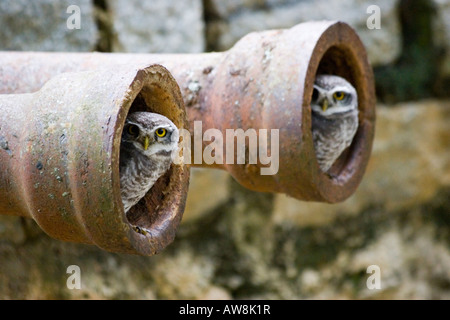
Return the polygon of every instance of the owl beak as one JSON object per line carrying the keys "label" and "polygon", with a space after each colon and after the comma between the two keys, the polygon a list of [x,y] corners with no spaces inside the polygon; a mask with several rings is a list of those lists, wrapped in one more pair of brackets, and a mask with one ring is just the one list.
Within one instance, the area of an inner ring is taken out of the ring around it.
{"label": "owl beak", "polygon": [[146,151],[148,149],[150,142],[149,137],[147,136],[145,136],[144,141],[144,150]]}
{"label": "owl beak", "polygon": [[325,112],[328,108],[328,99],[324,99],[322,105],[322,110]]}

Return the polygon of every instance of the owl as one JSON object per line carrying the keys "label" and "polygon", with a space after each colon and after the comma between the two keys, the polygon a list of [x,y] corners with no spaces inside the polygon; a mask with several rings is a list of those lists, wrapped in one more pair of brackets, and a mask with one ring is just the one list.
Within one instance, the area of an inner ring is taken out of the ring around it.
{"label": "owl", "polygon": [[173,122],[164,116],[155,113],[145,112],[134,112],[129,114],[125,122],[121,140],[120,155],[120,177],[121,197],[125,212],[140,201],[151,188],[158,179],[169,169],[178,149],[179,131]]}
{"label": "owl", "polygon": [[354,87],[347,81],[341,77],[333,75],[318,75],[315,81],[311,103],[312,117],[312,132],[317,161],[322,171],[327,172],[336,160],[351,143],[356,133],[358,126],[358,104],[357,93]]}

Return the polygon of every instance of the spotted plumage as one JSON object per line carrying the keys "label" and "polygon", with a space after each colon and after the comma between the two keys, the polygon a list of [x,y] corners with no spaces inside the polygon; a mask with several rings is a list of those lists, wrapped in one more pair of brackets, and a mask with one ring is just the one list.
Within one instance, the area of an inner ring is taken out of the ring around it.
{"label": "spotted plumage", "polygon": [[317,160],[322,171],[327,172],[336,160],[351,143],[356,133],[358,126],[358,102],[357,93],[354,87],[347,81],[343,78],[332,75],[318,75],[315,81],[311,105],[312,113],[312,129],[313,139]]}
{"label": "spotted plumage", "polygon": [[157,180],[160,177],[169,169],[178,149],[179,132],[176,126],[167,118],[159,114],[147,112],[133,112],[128,115],[124,127],[122,137],[120,153],[120,181],[122,202],[126,213],[133,206],[139,202],[151,188]]}

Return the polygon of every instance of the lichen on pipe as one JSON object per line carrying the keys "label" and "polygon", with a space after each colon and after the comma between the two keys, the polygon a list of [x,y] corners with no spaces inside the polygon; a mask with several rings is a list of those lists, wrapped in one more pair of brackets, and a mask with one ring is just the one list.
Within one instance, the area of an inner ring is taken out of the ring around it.
{"label": "lichen on pipe", "polygon": [[[189,169],[184,164],[173,164],[167,174],[160,179],[140,202],[125,215],[121,199],[119,169],[120,146],[122,131],[128,112],[137,111],[148,111],[162,114],[169,118],[180,128],[187,128],[187,119],[179,87],[167,69],[159,65],[144,66],[133,64],[111,66],[107,69],[62,74],[54,77],[35,93],[0,95],[0,213],[33,218],[42,229],[52,237],[67,241],[92,244],[109,251],[145,255],[152,255],[160,251],[173,241],[176,229],[184,211],[189,179]],[[143,227],[149,232],[145,235],[137,232],[134,226]]]}
{"label": "lichen on pipe", "polygon": [[[375,96],[373,75],[364,46],[355,31],[345,23],[333,21],[305,22],[289,29],[257,32],[245,36],[228,51],[217,53],[164,55],[140,54],[62,53],[0,53],[0,92],[30,92],[37,89],[53,75],[70,70],[84,70],[96,67],[134,61],[163,64],[170,70],[180,85],[187,109],[190,132],[194,132],[194,120],[202,121],[203,132],[211,128],[219,129],[225,137],[225,129],[279,129],[279,171],[274,175],[260,175],[261,164],[208,164],[203,162],[193,165],[226,169],[241,184],[256,191],[284,193],[301,200],[310,200],[334,203],[344,200],[353,194],[362,179],[371,152],[375,125]],[[316,160],[311,131],[311,112],[310,105],[314,79],[320,73],[336,74],[348,80],[357,89],[359,109],[359,129],[351,146],[339,159],[329,174],[321,172]],[[210,142],[206,141],[202,145],[203,150]]]}

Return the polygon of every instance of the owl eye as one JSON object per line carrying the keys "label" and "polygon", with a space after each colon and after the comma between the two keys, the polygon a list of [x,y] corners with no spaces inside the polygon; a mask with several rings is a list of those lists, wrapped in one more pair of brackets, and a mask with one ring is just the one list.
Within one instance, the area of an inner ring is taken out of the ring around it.
{"label": "owl eye", "polygon": [[160,128],[155,131],[155,132],[157,136],[161,138],[166,136],[167,132],[167,130],[163,128]]}
{"label": "owl eye", "polygon": [[137,137],[139,134],[139,128],[135,125],[129,125],[127,130],[130,135]]}
{"label": "owl eye", "polygon": [[345,96],[345,93],[341,91],[338,91],[333,94],[333,98],[339,101],[343,100]]}

